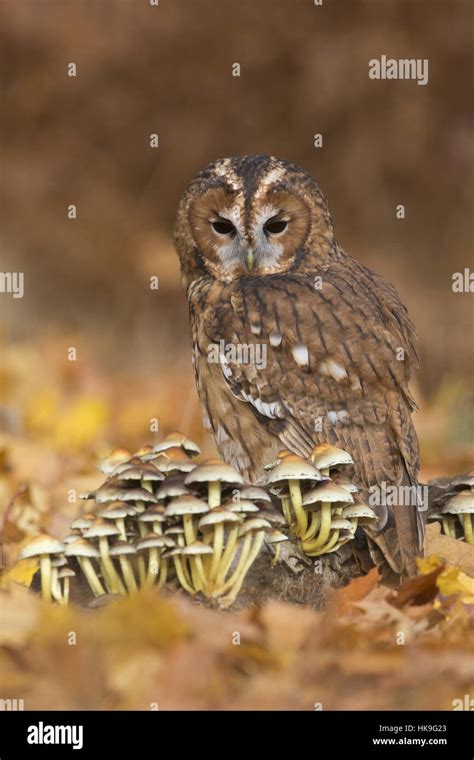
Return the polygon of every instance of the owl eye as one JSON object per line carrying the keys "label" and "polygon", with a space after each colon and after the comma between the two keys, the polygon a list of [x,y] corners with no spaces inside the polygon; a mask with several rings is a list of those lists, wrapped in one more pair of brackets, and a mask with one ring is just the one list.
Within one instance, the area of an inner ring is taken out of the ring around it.
{"label": "owl eye", "polygon": [[283,220],[269,220],[264,226],[264,230],[265,234],[278,234],[282,232],[287,228],[288,222]]}
{"label": "owl eye", "polygon": [[211,223],[213,228],[215,232],[222,235],[226,235],[235,233],[235,228],[233,224],[226,220],[218,220],[220,221],[215,221]]}

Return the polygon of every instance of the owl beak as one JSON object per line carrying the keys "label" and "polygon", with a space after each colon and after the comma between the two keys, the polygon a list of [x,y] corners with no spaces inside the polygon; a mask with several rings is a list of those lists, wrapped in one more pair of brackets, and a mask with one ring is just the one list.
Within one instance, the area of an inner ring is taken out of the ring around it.
{"label": "owl beak", "polygon": [[255,259],[253,249],[249,248],[246,250],[245,257],[245,261],[248,272],[251,272],[254,267],[255,261]]}

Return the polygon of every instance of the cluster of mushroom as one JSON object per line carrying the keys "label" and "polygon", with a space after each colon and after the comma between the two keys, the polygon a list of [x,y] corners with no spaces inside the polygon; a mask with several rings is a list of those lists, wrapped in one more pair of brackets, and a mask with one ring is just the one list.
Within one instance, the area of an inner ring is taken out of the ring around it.
{"label": "cluster of mushroom", "polygon": [[[272,507],[270,495],[262,488],[246,485],[238,471],[220,460],[212,459],[199,464],[194,459],[200,452],[198,446],[180,433],[174,433],[155,446],[146,446],[133,454],[125,449],[116,449],[98,465],[107,478],[96,491],[80,495],[82,499],[95,500],[94,510],[79,517],[71,523],[71,533],[60,542],[46,536],[38,537],[23,550],[22,557],[39,555],[43,596],[63,602],[67,595],[59,586],[61,571],[56,571],[59,561],[66,565],[68,556],[75,558],[94,595],[112,594],[127,595],[150,583],[161,588],[167,581],[176,581],[189,594],[201,593],[208,598],[218,599],[221,607],[234,603],[249,570],[265,542],[277,546],[288,538],[276,527],[284,523],[282,516]],[[40,538],[50,540],[40,546]],[[70,580],[64,576],[64,586]]]}
{"label": "cluster of mushroom", "polygon": [[455,539],[460,539],[464,538],[467,543],[474,544],[474,474],[455,477],[449,484],[447,492],[442,495],[435,507],[435,511],[430,513],[428,519],[441,521],[443,528],[443,532],[448,536]]}
{"label": "cluster of mushroom", "polygon": [[290,531],[300,539],[304,553],[312,558],[335,551],[354,538],[358,525],[369,524],[377,519],[375,512],[366,504],[354,497],[358,489],[351,481],[340,473],[341,466],[353,464],[352,456],[343,450],[327,444],[321,444],[313,449],[308,460],[285,450],[279,451],[276,461],[266,467],[269,472],[265,484],[281,501],[282,511],[290,527]]}

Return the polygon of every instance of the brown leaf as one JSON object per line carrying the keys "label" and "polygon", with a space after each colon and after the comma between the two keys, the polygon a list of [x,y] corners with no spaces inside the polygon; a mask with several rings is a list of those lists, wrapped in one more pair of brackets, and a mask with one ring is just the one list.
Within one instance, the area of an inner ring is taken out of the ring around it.
{"label": "brown leaf", "polygon": [[345,587],[337,590],[333,595],[330,601],[329,606],[330,611],[337,617],[347,614],[351,609],[354,603],[362,600],[376,587],[381,577],[377,568],[374,568],[365,575],[359,578],[355,578]]}
{"label": "brown leaf", "polygon": [[399,590],[390,599],[391,604],[400,609],[407,604],[413,603],[423,605],[435,599],[438,592],[436,581],[438,577],[443,570],[443,564],[428,574],[409,578],[405,580]]}

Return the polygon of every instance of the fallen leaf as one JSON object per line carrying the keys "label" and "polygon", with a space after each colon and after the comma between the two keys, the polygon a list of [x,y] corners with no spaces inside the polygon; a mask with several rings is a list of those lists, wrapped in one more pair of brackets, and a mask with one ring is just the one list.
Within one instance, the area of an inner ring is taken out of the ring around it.
{"label": "fallen leaf", "polygon": [[381,577],[377,568],[372,568],[368,574],[358,578],[353,579],[346,587],[339,589],[334,593],[329,603],[330,611],[338,617],[348,613],[354,603],[359,601],[368,595],[370,591],[376,587]]}

